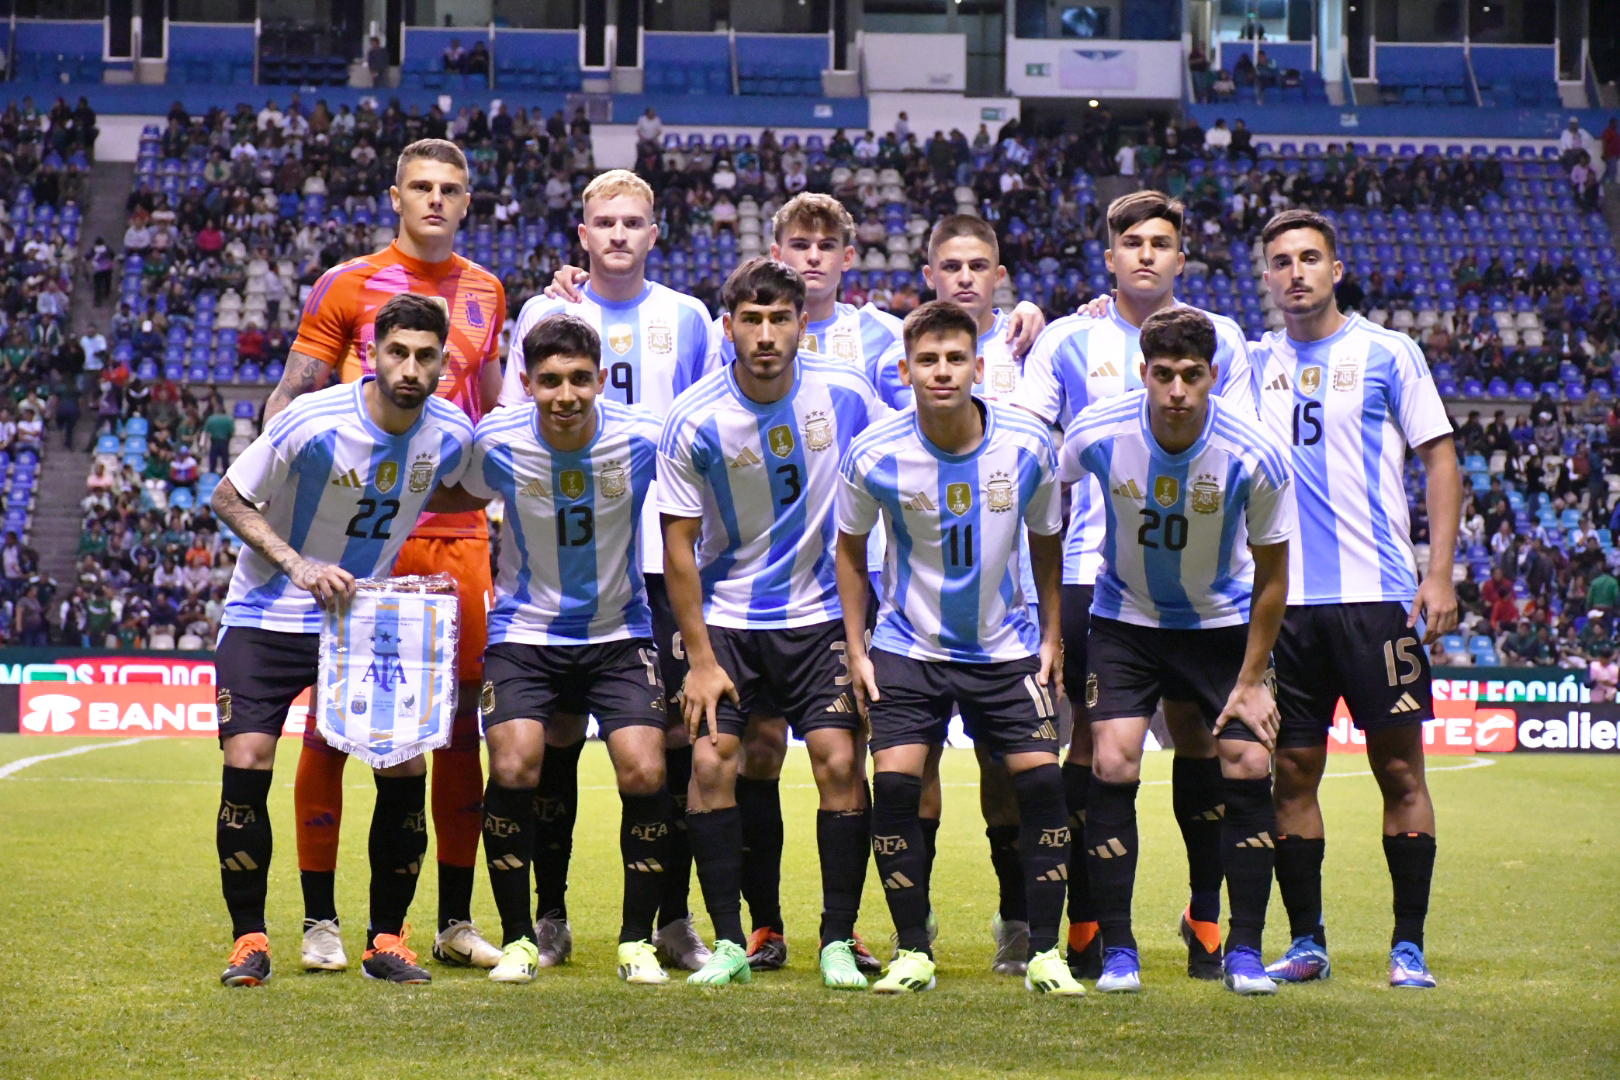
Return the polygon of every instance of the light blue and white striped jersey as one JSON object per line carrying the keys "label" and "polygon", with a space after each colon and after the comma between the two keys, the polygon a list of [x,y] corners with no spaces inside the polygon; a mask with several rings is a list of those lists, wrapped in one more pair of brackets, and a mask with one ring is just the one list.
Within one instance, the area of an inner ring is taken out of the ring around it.
{"label": "light blue and white striped jersey", "polygon": [[1409,338],[1352,314],[1336,333],[1317,342],[1292,342],[1283,330],[1270,333],[1253,347],[1261,417],[1273,439],[1291,458],[1300,537],[1290,554],[1289,604],[1330,604],[1391,601],[1408,605],[1416,594],[1417,576],[1403,476],[1406,449],[1452,433],[1451,424],[1421,351]]}
{"label": "light blue and white striped jersey", "polygon": [[1253,560],[1247,545],[1266,546],[1291,540],[1296,530],[1286,458],[1255,419],[1242,414],[1227,401],[1211,394],[1204,430],[1192,445],[1178,454],[1165,453],[1149,429],[1147,390],[1136,390],[1084,409],[1067,428],[1058,472],[1066,483],[1092,478],[1104,489],[1105,534],[1091,613],[1139,625],[1179,629],[1210,628],[1242,624],[1248,621],[1253,582]]}
{"label": "light blue and white striped jersey", "polygon": [[[836,302],[833,318],[809,322],[799,342],[801,350],[853,364],[859,370],[865,371],[870,363],[901,337],[901,320],[868,304],[860,308]],[[712,322],[710,354],[706,369],[712,371],[735,360],[735,347],[724,335],[719,317]]]}
{"label": "light blue and white striped jersey", "polygon": [[833,514],[841,455],[859,433],[888,414],[861,371],[849,364],[799,352],[792,389],[780,401],[766,405],[749,400],[737,387],[733,364],[711,373],[676,403],[664,427],[659,448],[659,491],[662,514],[703,520],[697,555],[707,623],[741,629],[781,629],[841,619],[835,578]]}
{"label": "light blue and white striped jersey", "polygon": [[[364,400],[364,388],[375,376],[300,396],[272,420],[263,433],[239,456],[225,475],[245,499],[259,506],[272,530],[305,558],[335,564],[358,578],[386,575],[436,486],[457,484],[466,472],[474,426],[459,407],[430,395],[414,425],[404,435],[390,435],[371,422]],[[222,623],[227,626],[253,627],[284,633],[319,633],[322,615],[312,594],[291,584],[286,574],[248,546],[243,548],[232,576]]]}
{"label": "light blue and white striped jersey", "polygon": [[479,424],[464,488],[479,497],[504,499],[506,529],[500,549],[495,603],[488,619],[488,641],[546,645],[581,645],[652,635],[639,541],[645,503],[653,484],[661,422],[649,409],[596,399],[597,434],[585,448],[571,452],[555,451],[539,433],[536,405],[498,410]]}
{"label": "light blue and white striped jersey", "polygon": [[[702,377],[710,344],[710,315],[701,301],[650,281],[636,299],[625,303],[609,303],[584,286],[580,303],[572,304],[538,295],[526,302],[513,326],[499,405],[521,405],[532,400],[524,394],[520,376],[524,372],[522,342],[534,325],[545,316],[565,313],[581,317],[598,331],[601,341],[601,368],[608,374],[603,394],[606,400],[646,407],[662,420],[674,400]],[[644,567],[647,573],[662,573],[662,542],[655,495],[646,500],[642,533]]]}
{"label": "light blue and white striped jersey", "polygon": [[988,663],[1025,658],[1038,652],[1040,631],[1028,615],[1026,597],[1020,584],[1019,549],[1024,526],[1038,535],[1054,535],[1061,530],[1061,503],[1052,438],[1038,421],[1009,406],[983,401],[985,432],[979,447],[969,454],[951,455],[936,448],[921,432],[915,408],[897,415],[860,436],[844,457],[838,507],[838,529],[852,535],[870,534],[882,517],[888,538],[879,614],[871,646],[919,660]]}
{"label": "light blue and white striped jersey", "polygon": [[[1140,330],[1119,317],[1117,307],[1111,304],[1105,317],[1096,319],[1075,314],[1052,322],[1036,340],[1026,360],[1014,401],[1052,425],[1065,428],[1073,417],[1093,404],[1142,387]],[[1100,568],[1104,526],[1101,487],[1084,477],[1070,492],[1070,524],[1065,544],[1064,584],[1092,585]],[[1229,318],[1203,310],[1214,325],[1217,337],[1215,390],[1245,416],[1255,414],[1248,344],[1241,329]]]}

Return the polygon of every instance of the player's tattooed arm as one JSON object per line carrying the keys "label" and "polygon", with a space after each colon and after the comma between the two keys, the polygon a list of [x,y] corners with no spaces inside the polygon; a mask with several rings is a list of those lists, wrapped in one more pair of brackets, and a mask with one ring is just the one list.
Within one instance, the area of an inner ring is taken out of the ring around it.
{"label": "player's tattooed arm", "polygon": [[873,667],[865,646],[867,595],[870,585],[867,570],[867,550],[869,534],[856,535],[839,531],[835,564],[837,585],[846,633],[845,654],[856,706],[863,720],[867,718],[868,703],[880,699]]}
{"label": "player's tattooed arm", "polygon": [[1462,484],[1452,437],[1446,434],[1416,447],[1415,452],[1422,461],[1426,472],[1426,505],[1431,528],[1429,566],[1416,593],[1407,626],[1414,627],[1420,616],[1425,620],[1424,644],[1432,644],[1456,628],[1458,621],[1458,603],[1451,575],[1461,514]]}
{"label": "player's tattooed arm", "polygon": [[1217,736],[1229,722],[1235,721],[1247,725],[1267,751],[1274,749],[1280,717],[1267,677],[1271,667],[1271,653],[1286,610],[1288,578],[1288,544],[1287,540],[1276,544],[1251,547],[1254,564],[1250,620],[1244,661],[1236,683],[1214,727]]}
{"label": "player's tattooed arm", "polygon": [[724,696],[740,708],[740,699],[734,684],[715,657],[704,620],[702,592],[694,550],[701,533],[702,519],[661,515],[665,544],[664,558],[666,586],[670,603],[686,650],[689,666],[682,693],[683,718],[690,738],[696,740],[700,723],[707,721],[711,742],[717,743],[719,733],[716,717],[718,702]]}
{"label": "player's tattooed arm", "polygon": [[216,516],[229,527],[251,548],[287,574],[292,584],[311,593],[323,610],[341,613],[355,592],[355,578],[341,567],[304,558],[275,532],[258,508],[242,496],[228,476],[220,481],[211,500],[211,506]]}
{"label": "player's tattooed arm", "polygon": [[332,371],[332,365],[297,351],[292,351],[289,355],[280,381],[267,400],[263,418],[266,424],[301,395],[323,388]]}

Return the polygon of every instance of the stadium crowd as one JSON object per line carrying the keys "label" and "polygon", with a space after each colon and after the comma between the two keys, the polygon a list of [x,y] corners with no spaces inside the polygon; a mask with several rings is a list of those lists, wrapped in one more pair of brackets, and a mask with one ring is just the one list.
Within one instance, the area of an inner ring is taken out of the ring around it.
{"label": "stadium crowd", "polygon": [[[1138,141],[1101,107],[1074,132],[1003,129],[918,133],[902,117],[892,132],[704,140],[667,135],[652,111],[638,123],[637,171],[657,190],[660,236],[648,272],[717,309],[720,283],[739,260],[763,250],[762,228],[781,201],[804,189],[833,193],[858,222],[856,268],[846,276],[842,300],[904,314],[927,296],[917,268],[929,220],[967,209],[996,224],[1009,277],[997,302],[1036,301],[1053,320],[1109,286],[1100,256],[1108,238],[1092,177],[1119,175],[1186,201],[1187,299],[1238,318],[1252,338],[1277,321],[1256,282],[1258,231],[1274,212],[1298,205],[1333,212],[1349,237],[1340,303],[1419,340],[1449,397],[1474,384],[1513,387],[1522,400],[1483,423],[1477,409],[1458,419],[1458,452],[1472,481],[1458,547],[1465,626],[1435,649],[1435,663],[1555,664],[1588,669],[1596,692],[1613,694],[1620,520],[1620,421],[1609,381],[1620,358],[1620,320],[1602,268],[1551,246],[1530,260],[1462,254],[1447,271],[1401,258],[1387,276],[1375,228],[1408,224],[1466,245],[1485,218],[1526,193],[1548,198],[1556,169],[1572,202],[1584,197],[1580,154],[1531,172],[1512,159],[1381,153],[1333,142],[1325,150],[1258,147],[1244,126],[1150,125]],[[73,241],[0,225],[0,267],[6,274],[0,383],[13,415],[55,420],[72,440],[80,379],[97,427],[75,583],[30,579],[38,556],[18,539],[3,550],[7,639],[185,649],[213,640],[234,542],[206,509],[207,493],[255,422],[231,411],[209,383],[274,381],[291,341],[301,300],[325,268],[388,244],[395,224],[386,194],[397,149],[418,137],[450,137],[465,146],[472,169],[472,216],[457,249],[501,274],[512,314],[563,264],[585,261],[572,230],[581,189],[595,171],[589,121],[465,105],[450,116],[439,109],[305,106],[296,93],[288,104],[190,114],[177,102],[138,175],[119,256],[100,238],[86,250],[83,272],[110,301],[114,267],[125,266],[124,286],[106,333],[63,334],[53,294],[72,292]],[[0,174],[14,207],[26,188],[41,205],[52,188],[20,165]],[[0,118],[0,136],[19,162],[53,140],[13,138],[15,106]],[[1427,543],[1419,470],[1411,471],[1414,540]],[[71,206],[70,184],[58,179],[57,206]]]}

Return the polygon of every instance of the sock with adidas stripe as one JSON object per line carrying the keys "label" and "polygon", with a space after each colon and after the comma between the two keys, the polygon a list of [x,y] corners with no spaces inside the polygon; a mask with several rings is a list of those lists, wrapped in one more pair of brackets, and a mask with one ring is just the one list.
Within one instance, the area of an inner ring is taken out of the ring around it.
{"label": "sock with adidas stripe", "polygon": [[644,795],[621,793],[621,820],[620,845],[624,871],[624,887],[620,943],[652,940],[653,922],[663,895],[664,875],[669,872],[672,823],[674,803],[667,788],[660,788],[656,793]]}
{"label": "sock with adidas stripe", "polygon": [[928,940],[927,921],[930,905],[927,855],[920,820],[921,778],[898,772],[877,772],[873,778],[872,843],[876,866],[895,927],[898,948],[932,955]]}
{"label": "sock with adidas stripe", "polygon": [[534,810],[535,788],[505,788],[491,778],[485,787],[482,831],[485,854],[493,894],[502,924],[503,946],[522,938],[533,939],[534,933],[528,910],[528,883],[536,832]]}
{"label": "sock with adidas stripe", "polygon": [[369,835],[368,849],[371,873],[368,945],[374,935],[400,935],[419,880],[422,861],[428,846],[426,814],[426,776],[387,776],[373,773],[377,794]]}
{"label": "sock with adidas stripe", "polygon": [[1131,922],[1134,883],[1139,852],[1136,801],[1140,782],[1108,783],[1094,776],[1089,786],[1084,838],[1091,897],[1099,929],[1108,948],[1136,948]]}
{"label": "sock with adidas stripe", "polygon": [[1226,946],[1229,951],[1236,946],[1260,949],[1272,885],[1275,857],[1276,814],[1272,801],[1272,780],[1267,776],[1257,779],[1223,778],[1225,813],[1221,829],[1224,868],[1230,912]]}
{"label": "sock with adidas stripe", "polygon": [[1056,947],[1067,894],[1068,865],[1071,839],[1061,768],[1054,762],[1016,773],[1011,778],[1020,813],[1018,846],[1024,873],[1024,890],[1029,927],[1029,958]]}
{"label": "sock with adidas stripe", "polygon": [[856,810],[817,810],[817,839],[821,870],[823,908],[819,933],[822,947],[833,941],[846,941],[853,937],[866,877],[871,831],[871,811],[869,807]]}
{"label": "sock with adidas stripe", "polygon": [[221,873],[222,891],[232,923],[233,938],[266,931],[264,912],[272,847],[272,831],[267,806],[267,799],[272,780],[272,771],[235,768],[223,766],[221,801],[216,820],[216,845]]}

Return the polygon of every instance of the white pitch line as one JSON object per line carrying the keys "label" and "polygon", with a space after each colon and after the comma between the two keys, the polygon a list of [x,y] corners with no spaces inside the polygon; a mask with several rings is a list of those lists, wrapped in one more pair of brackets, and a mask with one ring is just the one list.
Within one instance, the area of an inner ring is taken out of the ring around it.
{"label": "white pitch line", "polygon": [[0,779],[6,778],[30,766],[45,761],[79,755],[102,749],[132,745],[145,741],[139,737],[109,742],[88,744],[53,753],[28,757],[0,765]]}

